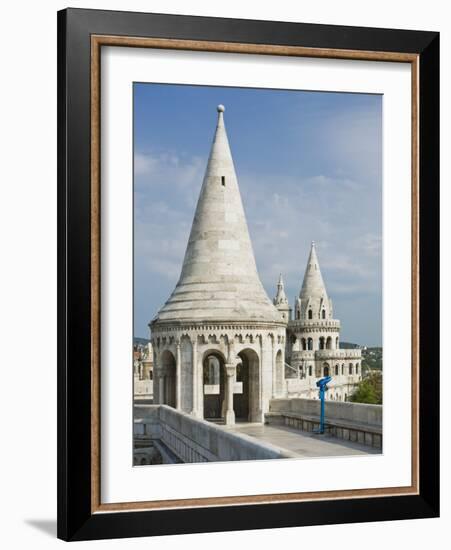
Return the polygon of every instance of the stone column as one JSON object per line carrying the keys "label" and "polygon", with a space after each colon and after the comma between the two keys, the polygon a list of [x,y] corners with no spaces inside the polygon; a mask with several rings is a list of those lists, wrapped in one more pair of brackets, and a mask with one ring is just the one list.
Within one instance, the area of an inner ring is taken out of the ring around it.
{"label": "stone column", "polygon": [[263,416],[269,409],[269,402],[276,390],[275,379],[275,355],[272,342],[272,337],[267,333],[262,333],[261,366],[262,374],[261,397],[261,411]]}
{"label": "stone column", "polygon": [[153,404],[160,404],[159,397],[160,397],[159,392],[159,380],[160,368],[159,353],[157,353],[155,345],[153,348]]}
{"label": "stone column", "polygon": [[271,344],[271,354],[272,376],[272,398],[276,398],[277,396],[277,383],[276,360],[276,355],[275,336],[273,335],[269,335],[269,337]]}
{"label": "stone column", "polygon": [[159,395],[159,399],[158,397],[159,404],[164,404],[164,393],[165,377],[162,370],[160,370],[159,373],[159,389],[158,387]]}
{"label": "stone column", "polygon": [[198,363],[197,350],[197,336],[193,339],[192,348],[192,410],[191,415],[198,417],[198,406],[197,408],[198,399],[197,395],[198,391],[197,374],[198,368],[197,361]]}
{"label": "stone column", "polygon": [[226,378],[226,384],[225,401],[226,405],[225,420],[225,425],[231,425],[235,424],[235,415],[233,407],[234,383],[235,378],[236,374],[236,365],[229,363],[225,364]]}
{"label": "stone column", "polygon": [[[204,417],[204,399],[203,390],[204,392],[203,383],[203,365],[199,363],[198,359],[198,364],[197,387],[197,417],[203,419]],[[197,353],[198,357],[202,355],[201,351],[198,350]]]}
{"label": "stone column", "polygon": [[177,341],[176,344],[176,409],[179,410],[181,409],[181,356],[180,341]]}
{"label": "stone column", "polygon": [[154,365],[154,404],[162,404],[161,383],[163,371],[159,365],[158,366],[157,364],[156,369]]}

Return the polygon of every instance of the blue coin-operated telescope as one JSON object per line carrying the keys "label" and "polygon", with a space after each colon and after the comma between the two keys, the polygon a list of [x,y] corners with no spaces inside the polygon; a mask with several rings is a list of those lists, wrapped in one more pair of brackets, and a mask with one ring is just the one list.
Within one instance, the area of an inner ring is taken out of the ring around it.
{"label": "blue coin-operated telescope", "polygon": [[325,393],[328,389],[327,384],[333,379],[329,375],[316,382],[316,385],[319,389],[319,397],[321,402],[320,417],[320,426],[318,430],[313,430],[317,433],[322,434],[324,433],[325,411]]}

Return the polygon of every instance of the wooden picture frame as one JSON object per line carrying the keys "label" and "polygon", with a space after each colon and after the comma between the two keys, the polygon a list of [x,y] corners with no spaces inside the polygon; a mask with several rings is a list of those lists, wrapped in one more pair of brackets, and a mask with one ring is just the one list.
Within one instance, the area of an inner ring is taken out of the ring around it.
{"label": "wooden picture frame", "polygon": [[[58,358],[58,538],[70,540],[141,536],[416,518],[435,517],[439,514],[439,222],[439,34],[431,32],[365,28],[77,9],[67,9],[58,13]],[[357,60],[408,62],[412,68],[412,291],[412,482],[410,487],[305,493],[294,493],[132,503],[102,504],[100,500],[100,474],[100,268],[100,51],[103,46],[155,48]]]}

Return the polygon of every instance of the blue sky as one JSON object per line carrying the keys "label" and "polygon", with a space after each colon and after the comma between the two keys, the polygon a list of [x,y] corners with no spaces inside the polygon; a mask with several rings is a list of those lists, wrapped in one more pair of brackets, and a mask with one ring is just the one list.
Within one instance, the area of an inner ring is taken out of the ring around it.
{"label": "blue sky", "polygon": [[382,345],[382,97],[377,95],[149,84],[134,83],[134,336],[148,337],[148,323],[170,295],[178,279],[216,123],[216,105],[225,104],[225,121],[260,277],[269,297],[273,298],[279,273],[284,275],[286,292],[291,304],[300,290],[311,241],[315,240],[321,269],[329,295],[333,299],[335,316],[342,322],[341,340],[367,345]]}

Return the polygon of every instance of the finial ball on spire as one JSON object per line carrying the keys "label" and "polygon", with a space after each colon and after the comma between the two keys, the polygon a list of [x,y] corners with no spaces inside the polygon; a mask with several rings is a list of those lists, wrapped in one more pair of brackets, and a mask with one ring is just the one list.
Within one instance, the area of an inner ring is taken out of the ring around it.
{"label": "finial ball on spire", "polygon": [[225,109],[224,105],[220,104],[217,106],[217,110],[219,113],[223,113],[225,110]]}

